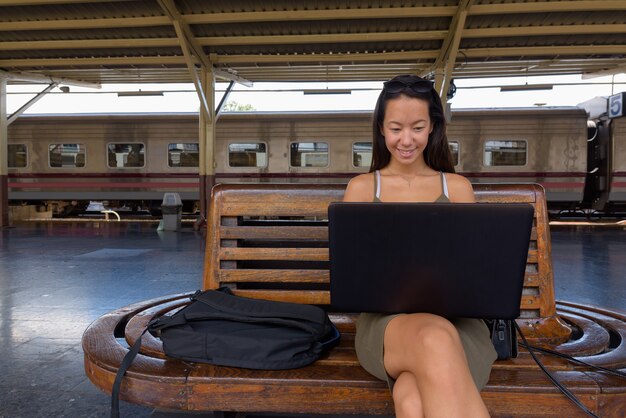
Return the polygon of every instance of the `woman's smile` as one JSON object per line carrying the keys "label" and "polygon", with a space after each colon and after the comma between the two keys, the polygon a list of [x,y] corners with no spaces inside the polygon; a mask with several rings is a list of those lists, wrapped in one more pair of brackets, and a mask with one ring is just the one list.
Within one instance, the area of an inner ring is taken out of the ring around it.
{"label": "woman's smile", "polygon": [[406,149],[398,148],[396,146],[397,151],[398,151],[400,156],[404,158],[411,158],[417,150],[419,148],[415,147],[410,149]]}

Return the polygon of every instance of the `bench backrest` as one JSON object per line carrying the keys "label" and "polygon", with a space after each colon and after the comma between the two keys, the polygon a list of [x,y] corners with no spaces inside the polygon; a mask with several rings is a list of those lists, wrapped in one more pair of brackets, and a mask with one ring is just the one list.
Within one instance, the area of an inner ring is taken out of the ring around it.
{"label": "bench backrest", "polygon": [[[213,188],[208,226],[203,288],[212,289],[227,285],[240,296],[323,305],[328,304],[330,299],[329,291],[327,209],[330,202],[342,201],[345,185],[277,184],[220,184]],[[519,202],[532,204],[535,208],[535,217],[528,256],[519,323],[535,342],[552,344],[566,341],[571,331],[556,315],[548,217],[544,189],[534,184],[476,184],[474,188],[477,202]]]}

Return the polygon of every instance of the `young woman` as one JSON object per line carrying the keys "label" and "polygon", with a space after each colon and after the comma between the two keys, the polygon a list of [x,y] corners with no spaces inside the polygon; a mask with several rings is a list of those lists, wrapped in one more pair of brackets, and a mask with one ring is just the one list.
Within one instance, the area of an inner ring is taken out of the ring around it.
{"label": "young woman", "polygon": [[[388,382],[392,392],[396,417],[487,417],[488,413],[479,392],[487,382],[496,354],[491,342],[488,329],[482,320],[465,318],[446,318],[426,313],[390,315],[362,313],[357,322],[356,351],[361,364],[368,372]],[[415,76],[403,75],[386,82],[376,104],[373,121],[373,157],[370,172],[353,178],[348,185],[343,201],[408,202],[474,202],[473,190],[468,180],[455,173],[447,141],[445,118],[441,101],[431,82]],[[429,240],[419,236],[415,239]]]}

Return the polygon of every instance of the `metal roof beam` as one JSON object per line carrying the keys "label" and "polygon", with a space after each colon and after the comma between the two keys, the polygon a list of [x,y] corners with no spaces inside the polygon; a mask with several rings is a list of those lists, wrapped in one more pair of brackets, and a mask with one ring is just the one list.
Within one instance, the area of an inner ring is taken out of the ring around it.
{"label": "metal roof beam", "polygon": [[[212,121],[213,110],[209,106],[205,92],[199,77],[197,69],[191,53],[193,51],[195,58],[199,60],[205,69],[212,68],[212,65],[200,46],[196,44],[195,40],[189,26],[185,23],[172,0],[157,0],[162,9],[167,13],[170,18],[178,37],[179,43],[183,53],[184,59],[201,105],[202,112],[207,121]],[[211,94],[215,93],[211,90]]]}
{"label": "metal roof beam", "polygon": [[253,87],[253,82],[245,78],[239,76],[230,72],[221,70],[214,67],[213,72],[214,76],[221,79],[238,83],[247,87]]}
{"label": "metal roof beam", "polygon": [[480,48],[462,49],[463,54],[469,58],[486,57],[535,56],[550,56],[573,55],[623,55],[626,50],[626,43],[619,45],[585,45],[563,46],[541,46],[519,47],[491,48]]}
{"label": "metal roof beam", "polygon": [[608,66],[604,68],[591,71],[583,71],[582,79],[590,79],[603,76],[612,75],[623,73],[626,73],[626,63],[622,62],[621,65],[617,65],[617,64],[612,66]]}
{"label": "metal roof beam", "polygon": [[83,29],[114,28],[137,27],[167,26],[172,23],[167,16],[148,16],[146,17],[131,17],[109,18],[78,19],[40,20],[1,22],[0,31],[25,31],[48,30],[64,30]]}
{"label": "metal roof beam", "polygon": [[185,60],[183,56],[142,56],[136,57],[128,56],[112,57],[107,57],[66,58],[48,58],[26,59],[0,59],[0,67],[83,67],[106,66],[118,66],[131,67],[135,65],[153,65],[162,66],[175,65],[173,66],[185,65]]}
{"label": "metal roof beam", "polygon": [[338,9],[304,10],[260,11],[215,13],[186,15],[187,21],[191,24],[230,23],[242,23],[284,21],[304,21],[356,19],[376,19],[418,17],[430,17],[453,16],[456,10],[455,6],[419,6],[415,7],[391,7]]}
{"label": "metal roof beam", "polygon": [[512,3],[492,4],[478,4],[473,7],[470,15],[510,14],[523,13],[569,12],[594,11],[613,11],[626,10],[626,3],[622,0],[581,0],[549,1],[545,1]]}
{"label": "metal roof beam", "polygon": [[[353,53],[335,53],[313,54],[259,54],[237,55],[224,55],[210,54],[211,59],[215,64],[256,63],[254,64],[270,63],[301,63],[305,62],[324,63],[330,63],[334,62],[341,63],[363,62],[370,61],[385,61],[389,62],[405,60],[434,59],[438,56],[438,50],[427,50],[425,51],[403,51],[399,52],[393,51],[386,52],[364,53],[357,52]],[[0,65],[2,64],[2,60],[0,60]]]}
{"label": "metal roof beam", "polygon": [[50,84],[34,97],[27,102],[16,111],[9,117],[7,119],[7,124],[9,125],[13,122],[22,114],[29,108],[33,105],[43,97],[51,90],[59,85],[55,82]]}
{"label": "metal roof beam", "polygon": [[370,42],[385,42],[404,41],[427,40],[439,40],[445,38],[447,31],[439,30],[431,31],[382,32],[352,33],[313,34],[301,35],[270,35],[248,36],[206,37],[201,37],[197,39],[203,46],[256,45],[271,45],[302,44],[325,43],[323,44]]}
{"label": "metal roof beam", "polygon": [[496,28],[463,29],[463,38],[479,38],[502,37],[523,37],[538,36],[561,35],[581,35],[626,33],[626,24],[593,24],[589,25],[528,26]]}
{"label": "metal roof beam", "polygon": [[[0,6],[29,6],[44,5],[69,4],[92,3],[101,3],[103,0],[0,0]],[[109,2],[114,1],[118,2],[127,1],[133,1],[131,0],[108,0]]]}
{"label": "metal roof beam", "polygon": [[179,42],[180,46],[186,45],[187,47],[205,67],[210,68],[212,65],[202,48],[197,42],[194,35],[189,26],[177,9],[176,6],[172,0],[157,0],[161,7],[168,15],[175,29]]}
{"label": "metal roof beam", "polygon": [[52,83],[101,89],[101,83],[95,83],[79,80],[75,80],[66,78],[62,78],[24,72],[9,72],[0,70],[0,77],[2,77],[12,81],[28,82],[33,83]]}
{"label": "metal roof beam", "polygon": [[450,24],[448,35],[444,41],[439,54],[433,65],[434,72],[443,71],[442,77],[435,77],[436,84],[436,88],[444,104],[447,102],[447,91],[450,85],[452,74],[452,69],[455,63],[462,34],[468,12],[474,0],[460,0],[457,11]]}
{"label": "metal roof beam", "polygon": [[79,50],[83,49],[96,50],[102,48],[106,48],[110,49],[121,48],[125,49],[132,48],[172,47],[180,46],[178,38],[121,38],[119,39],[94,39],[87,41],[82,39],[78,40],[57,40],[35,41],[20,41],[0,42],[0,51],[19,50],[55,50],[68,49]]}

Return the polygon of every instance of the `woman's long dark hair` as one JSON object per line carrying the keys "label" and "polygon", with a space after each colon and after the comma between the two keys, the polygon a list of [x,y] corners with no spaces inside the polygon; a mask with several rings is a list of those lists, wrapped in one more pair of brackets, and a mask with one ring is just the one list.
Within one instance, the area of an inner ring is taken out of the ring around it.
{"label": "woman's long dark hair", "polygon": [[429,135],[427,145],[423,152],[426,164],[434,170],[452,173],[456,172],[454,166],[446,135],[446,122],[442,102],[431,82],[413,75],[400,75],[386,82],[378,98],[374,112],[372,125],[373,135],[373,151],[370,172],[384,168],[390,163],[391,155],[385,144],[385,139],[381,131],[385,115],[388,100],[397,98],[402,95],[423,100],[428,103],[429,116],[434,128]]}

